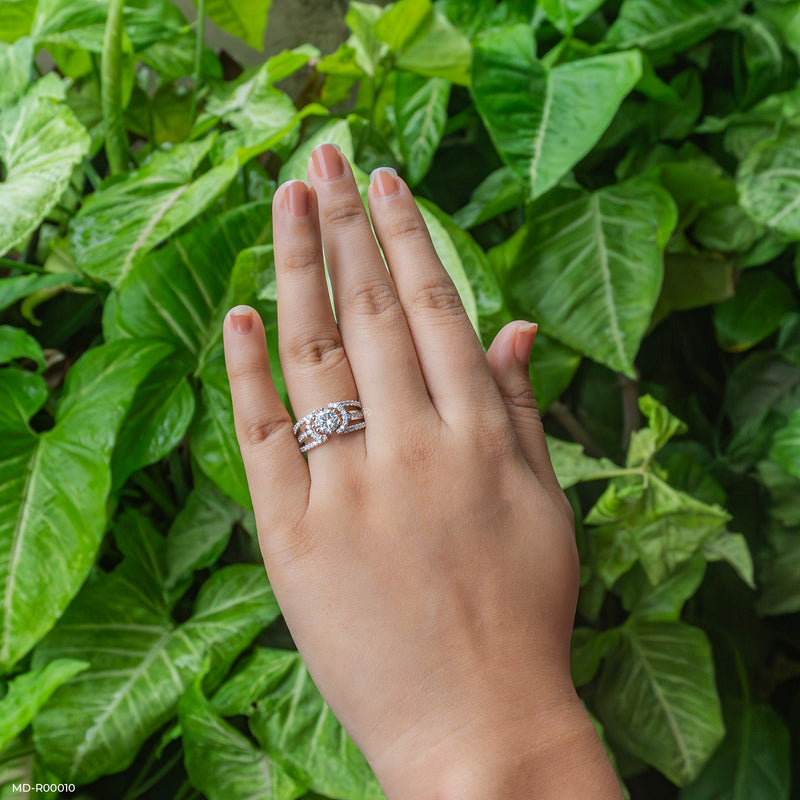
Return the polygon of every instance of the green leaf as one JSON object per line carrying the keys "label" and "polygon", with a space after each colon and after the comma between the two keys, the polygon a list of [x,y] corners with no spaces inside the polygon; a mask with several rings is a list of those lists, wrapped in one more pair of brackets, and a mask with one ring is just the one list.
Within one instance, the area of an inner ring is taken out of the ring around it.
{"label": "green leaf", "polygon": [[636,375],[633,362],[659,295],[663,273],[663,250],[677,219],[674,205],[668,194],[657,185],[645,180],[635,180],[590,193],[566,192],[532,212],[532,219],[502,245],[489,253],[504,281],[508,299],[520,313],[539,322],[542,330],[575,350],[631,377]]}
{"label": "green leaf", "polygon": [[658,451],[674,436],[686,432],[687,428],[686,424],[669,412],[667,408],[656,400],[650,395],[643,395],[638,400],[639,408],[648,421],[648,426],[637,431],[632,434],[626,461],[627,468],[639,467],[650,464]]}
{"label": "green leaf", "polygon": [[[250,727],[266,752],[293,774],[300,775],[314,791],[337,800],[383,800],[384,796],[367,762],[327,706],[312,681],[298,654],[294,654],[294,662],[277,686],[271,686],[267,693],[261,696],[250,719]],[[250,673],[258,668],[256,674],[267,668],[271,657],[279,658],[283,667],[285,652],[260,650],[247,668]]]}
{"label": "green leaf", "polygon": [[757,604],[758,613],[765,616],[791,614],[800,611],[800,540],[800,529],[783,527],[773,522],[769,535],[769,552],[763,557],[759,572],[759,584],[761,591]]}
{"label": "green leaf", "polygon": [[0,753],[4,750],[14,738],[28,726],[36,714],[60,685],[89,667],[87,662],[68,659],[57,659],[41,669],[29,671],[16,677],[10,681],[5,695],[0,700]]}
{"label": "green leaf", "polygon": [[212,671],[205,681],[216,684],[242,650],[280,613],[262,566],[236,565],[220,569],[203,585],[195,604],[193,616],[178,626],[168,613],[163,582],[163,539],[146,524],[137,526],[138,540],[128,541],[126,558],[116,570],[87,584],[52,632],[35,650],[35,667],[68,654],[90,661],[91,669],[61,687],[33,722],[37,751],[61,778],[83,784],[128,767],[144,740],[175,715],[180,697],[208,660]]}
{"label": "green leaf", "polygon": [[754,145],[741,163],[737,176],[737,186],[739,190],[741,205],[754,220],[794,239],[800,238],[800,132],[789,129],[772,138],[760,141]]}
{"label": "green leaf", "polygon": [[49,392],[46,383],[40,375],[14,368],[0,370],[0,428],[6,431],[22,432],[24,436],[29,432],[28,421],[44,404],[47,400]]}
{"label": "green leaf", "polygon": [[404,45],[404,49],[396,56],[394,64],[397,68],[432,78],[440,78],[462,86],[469,86],[471,49],[469,41],[445,16],[435,11],[422,25]]}
{"label": "green leaf", "polygon": [[526,197],[525,185],[520,181],[509,167],[503,166],[488,175],[473,191],[468,204],[454,213],[452,217],[456,224],[465,229],[471,228],[524,204]]}
{"label": "green leaf", "polygon": [[12,666],[53,626],[88,575],[106,527],[106,504],[111,486],[110,458],[118,430],[138,384],[166,352],[163,344],[142,339],[135,342],[115,342],[90,350],[74,365],[68,376],[53,428],[40,436],[23,427],[3,425],[4,449],[0,464],[0,586],[3,590],[0,617],[0,669]]}
{"label": "green leaf", "polygon": [[765,456],[777,431],[787,425],[790,417],[800,405],[800,364],[796,363],[787,352],[757,352],[739,364],[726,381],[723,409],[730,421],[732,428],[732,435],[727,448],[728,458],[735,462],[755,461]]}
{"label": "green leaf", "polygon": [[582,482],[606,479],[611,475],[619,474],[622,469],[607,458],[595,459],[584,454],[582,445],[565,441],[548,436],[547,443],[549,454],[560,485],[564,489]]}
{"label": "green leaf", "polygon": [[635,47],[667,54],[685,50],[704,39],[722,26],[735,15],[744,0],[624,0],[617,17],[606,38],[607,43],[619,49]]}
{"label": "green leaf", "polygon": [[3,82],[0,88],[0,110],[14,103],[24,94],[25,90],[30,82],[33,68],[33,43],[30,38],[24,37],[11,44],[0,43],[0,72],[3,76]]}
{"label": "green leaf", "polygon": [[3,325],[0,329],[0,365],[6,364],[16,359],[26,358],[36,362],[40,371],[45,369],[45,361],[43,352],[37,340],[20,328]]}
{"label": "green leaf", "polygon": [[724,707],[725,724],[727,731],[725,739],[696,779],[681,791],[678,800],[705,800],[712,797],[716,800],[790,800],[791,764],[789,731],[780,715],[770,705],[745,703],[737,700],[727,700]]}
{"label": "green leaf", "polygon": [[718,537],[707,542],[703,547],[702,551],[706,561],[724,561],[728,563],[751,589],[755,589],[753,560],[746,540],[743,534],[723,532]]}
{"label": "green leaf", "polygon": [[69,273],[54,273],[46,275],[33,274],[16,276],[11,278],[3,278],[0,282],[0,310],[3,310],[21,299],[45,289],[49,289],[73,284],[80,279],[77,274]]}
{"label": "green leaf", "polygon": [[571,34],[574,27],[582,22],[603,4],[604,0],[542,0],[541,7],[554,26],[564,34]]}
{"label": "green leaf", "polygon": [[168,589],[176,585],[179,581],[196,570],[212,566],[221,554],[230,537],[233,525],[242,518],[243,509],[220,491],[213,483],[201,473],[195,477],[195,484],[184,507],[174,520],[168,532],[166,543],[166,558],[167,568],[165,581]]}
{"label": "green leaf", "polygon": [[704,553],[696,553],[692,558],[678,567],[656,586],[651,583],[643,569],[636,567],[621,578],[615,589],[620,592],[624,608],[638,619],[651,622],[666,622],[678,620],[685,602],[696,593],[706,572]]}
{"label": "green leaf", "polygon": [[174,448],[186,433],[195,412],[195,398],[186,376],[201,372],[208,355],[219,347],[223,319],[229,308],[237,303],[252,301],[256,291],[256,275],[254,270],[235,266],[237,255],[241,250],[269,237],[271,227],[269,203],[256,203],[239,207],[214,219],[209,225],[193,230],[164,247],[146,256],[113,291],[104,307],[103,326],[107,339],[136,339],[143,336],[169,343],[175,350],[148,379],[137,394],[133,413],[121,431],[121,445],[114,459],[115,484],[119,485],[135,470],[157,460]]}
{"label": "green leaf", "polygon": [[614,479],[584,520],[585,524],[599,526],[591,532],[598,563],[598,572],[609,587],[639,559],[652,585],[656,585],[666,578],[668,574],[690,558],[709,541],[717,537],[724,529],[731,516],[721,507],[704,503],[670,486],[654,474],[648,472],[646,485],[641,479],[627,478]]}
{"label": "green leaf", "polygon": [[50,75],[40,81],[15,105],[0,113],[0,157],[4,178],[0,195],[0,255],[17,247],[31,235],[61,198],[68,185],[74,169],[88,153],[90,142],[88,134],[67,105],[63,101],[64,91],[59,81]]}
{"label": "green leaf", "polygon": [[252,508],[251,498],[240,450],[236,437],[230,388],[222,348],[219,348],[215,355],[205,363],[199,376],[202,383],[195,417],[189,432],[191,452],[201,470],[221,489],[238,504],[246,508]]}
{"label": "green leaf", "polygon": [[748,270],[739,276],[735,296],[714,307],[714,326],[718,344],[724,349],[734,352],[741,352],[758,344],[777,330],[788,312],[797,308],[786,284],[768,270]]}
{"label": "green leaf", "polygon": [[788,424],[777,432],[774,438],[769,457],[789,474],[800,479],[800,407],[789,418]]}
{"label": "green leaf", "polygon": [[549,70],[536,58],[533,34],[529,25],[518,25],[491,31],[476,42],[472,70],[472,89],[476,106],[502,159],[528,187],[530,197],[535,198],[554,186],[572,167],[592,149],[612,120],[623,99],[634,87],[642,75],[641,56],[635,51],[598,56],[566,63]]}
{"label": "green leaf", "polygon": [[558,341],[540,332],[537,335],[532,355],[529,373],[540,414],[544,414],[551,404],[557,400],[571,383],[582,361],[581,355]]}
{"label": "green leaf", "polygon": [[574,684],[579,687],[588,684],[595,676],[605,655],[616,640],[619,633],[615,630],[600,632],[587,628],[575,628],[572,633],[571,646],[571,672]]}
{"label": "green leaf", "polygon": [[0,41],[13,42],[22,37],[27,35],[30,31],[38,0],[8,0],[0,4]]}
{"label": "green leaf", "polygon": [[641,622],[634,618],[622,628],[618,646],[608,654],[596,695],[596,709],[609,734],[634,755],[655,767],[674,783],[681,787],[696,777],[725,734],[719,700],[714,683],[714,671],[710,647],[703,631],[679,622]]}
{"label": "green leaf", "polygon": [[426,24],[430,22],[433,15],[433,9],[430,0],[399,0],[390,5],[377,21],[374,28],[376,37],[387,44],[396,53],[402,52],[419,37]]}
{"label": "green leaf", "polygon": [[192,784],[210,800],[293,800],[305,793],[305,786],[292,778],[250,740],[220,718],[202,693],[196,680],[181,698],[179,705],[179,719],[181,727],[185,766]]}
{"label": "green leaf", "polygon": [[264,33],[266,28],[268,15],[272,0],[205,0],[205,12],[214,23],[228,32],[242,39],[251,47],[258,50],[262,50]]}
{"label": "green leaf", "polygon": [[427,79],[404,71],[396,72],[395,83],[395,109],[397,133],[401,154],[405,163],[407,181],[411,187],[420,182],[425,176],[442,137],[447,119],[447,107],[450,94],[450,83],[444,79],[436,78]]}

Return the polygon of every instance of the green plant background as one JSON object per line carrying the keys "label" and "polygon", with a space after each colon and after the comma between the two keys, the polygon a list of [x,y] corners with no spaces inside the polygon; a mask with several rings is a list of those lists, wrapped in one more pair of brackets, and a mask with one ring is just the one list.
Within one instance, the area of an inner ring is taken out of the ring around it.
{"label": "green plant background", "polygon": [[[531,371],[559,478],[576,510],[583,579],[573,644],[573,676],[631,798],[786,800],[800,795],[800,693],[800,93],[800,3],[781,0],[400,0],[387,8],[351,1],[346,19],[351,37],[331,54],[307,45],[272,55],[247,72],[202,46],[205,18],[256,46],[262,41],[271,0],[199,0],[199,22],[192,26],[168,0],[4,0],[0,8],[0,659],[0,798],[16,796],[14,783],[74,782],[82,798],[380,798],[375,777],[315,690],[289,637],[260,561],[245,477],[235,439],[220,327],[229,306],[249,302],[264,316],[279,392],[270,202],[278,182],[303,175],[311,147],[335,141],[352,161],[362,190],[374,166],[394,165],[412,186],[441,256],[485,345],[514,317],[540,322]],[[306,82],[295,99],[280,84],[299,72]],[[57,67],[42,75],[42,50]]]}

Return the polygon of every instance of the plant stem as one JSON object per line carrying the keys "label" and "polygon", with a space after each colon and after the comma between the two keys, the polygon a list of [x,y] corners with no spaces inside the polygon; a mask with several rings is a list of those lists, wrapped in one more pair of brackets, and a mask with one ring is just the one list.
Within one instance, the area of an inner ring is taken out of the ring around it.
{"label": "plant stem", "polygon": [[122,62],[123,16],[124,0],[110,0],[103,47],[101,66],[101,79],[102,109],[105,126],[105,147],[111,175],[122,173],[127,169],[127,136],[122,107]]}
{"label": "plant stem", "polygon": [[638,382],[621,373],[617,373],[618,381],[621,390],[623,418],[622,449],[627,452],[632,434],[641,427],[641,414],[638,403],[639,397]]}
{"label": "plant stem", "polygon": [[50,274],[43,267],[27,263],[5,258],[0,258],[0,268],[17,269],[26,272],[30,272],[40,274]]}
{"label": "plant stem", "polygon": [[205,0],[198,0],[198,8],[197,29],[195,45],[193,81],[194,82],[190,115],[190,122],[194,124],[197,108],[198,95],[202,73],[202,59],[204,46],[205,28]]}
{"label": "plant stem", "polygon": [[582,445],[586,455],[596,458],[605,457],[605,454],[581,423],[564,403],[560,401],[555,401],[548,407],[547,411],[567,432],[575,442]]}

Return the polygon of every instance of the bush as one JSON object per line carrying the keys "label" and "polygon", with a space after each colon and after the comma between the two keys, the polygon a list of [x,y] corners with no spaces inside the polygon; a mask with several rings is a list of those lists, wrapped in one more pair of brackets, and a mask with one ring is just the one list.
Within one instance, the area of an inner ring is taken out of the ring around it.
{"label": "bush", "polygon": [[[787,799],[800,750],[800,266],[795,244],[800,238],[800,4],[783,0],[501,0],[402,0],[387,8],[351,1],[347,17],[352,37],[331,55],[300,46],[243,73],[208,50],[176,8],[160,0],[11,0],[0,4],[0,305],[0,585],[0,798],[21,783],[45,783],[51,797],[75,783],[84,798],[379,798],[376,779],[316,692],[290,640],[260,562],[245,476],[234,433],[221,341],[222,318],[234,303],[252,303],[265,319],[272,358],[278,349],[269,203],[278,182],[302,176],[312,146],[333,140],[352,161],[362,190],[372,167],[393,164],[413,187],[438,248],[485,346],[511,318],[540,322],[531,371],[560,480],[576,510],[583,582],[572,651],[575,680],[632,797]],[[269,0],[199,0],[201,12],[250,44],[261,42]],[[278,86],[300,70],[308,80],[295,102]],[[57,67],[43,76],[34,57],[46,49]]]}

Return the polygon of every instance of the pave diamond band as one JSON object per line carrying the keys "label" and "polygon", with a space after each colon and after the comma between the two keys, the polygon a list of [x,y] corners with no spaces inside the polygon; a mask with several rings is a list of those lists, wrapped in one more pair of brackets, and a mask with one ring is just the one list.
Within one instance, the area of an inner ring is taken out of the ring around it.
{"label": "pave diamond band", "polygon": [[[298,420],[293,427],[293,432],[301,446],[299,452],[305,452],[327,441],[328,437],[333,434],[345,434],[365,428],[366,424],[360,401],[355,400],[333,402],[324,407],[315,410]],[[311,439],[310,443],[304,444],[307,439]],[[356,408],[344,408],[352,405]]]}

